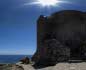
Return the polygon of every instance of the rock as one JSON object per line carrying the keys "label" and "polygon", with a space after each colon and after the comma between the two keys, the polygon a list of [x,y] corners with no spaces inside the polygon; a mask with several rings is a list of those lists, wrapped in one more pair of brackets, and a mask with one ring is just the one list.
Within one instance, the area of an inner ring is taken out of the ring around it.
{"label": "rock", "polygon": [[14,64],[0,64],[0,70],[23,70],[25,69],[21,66]]}
{"label": "rock", "polygon": [[30,59],[28,57],[25,57],[19,61],[22,62],[24,64],[29,64],[30,63]]}
{"label": "rock", "polygon": [[42,14],[37,21],[37,48],[36,52],[32,58],[32,62],[33,61],[36,63],[34,64],[41,65],[39,64],[44,65],[54,65],[58,62],[61,62],[70,60],[74,60],[79,59],[84,60],[82,59],[86,60],[86,47],[85,49],[86,43],[86,12],[77,11],[73,10],[64,10],[62,11],[51,14],[53,15],[46,17],[45,18]]}
{"label": "rock", "polygon": [[25,69],[21,66],[17,65],[13,65],[11,70],[23,70]]}

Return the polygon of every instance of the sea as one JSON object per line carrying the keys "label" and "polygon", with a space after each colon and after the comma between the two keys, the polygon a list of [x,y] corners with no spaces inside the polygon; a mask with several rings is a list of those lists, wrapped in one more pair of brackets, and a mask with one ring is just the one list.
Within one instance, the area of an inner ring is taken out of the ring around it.
{"label": "sea", "polygon": [[31,59],[32,55],[0,55],[0,64],[4,64],[8,63],[11,64],[9,63],[13,64],[19,62],[19,60],[20,60],[25,57],[27,56],[27,57]]}

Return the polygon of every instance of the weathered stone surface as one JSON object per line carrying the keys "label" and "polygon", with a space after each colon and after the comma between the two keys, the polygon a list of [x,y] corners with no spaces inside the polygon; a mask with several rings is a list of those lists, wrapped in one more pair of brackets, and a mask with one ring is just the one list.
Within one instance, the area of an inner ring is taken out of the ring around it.
{"label": "weathered stone surface", "polygon": [[84,12],[72,10],[66,10],[58,12],[57,12],[51,15],[52,16],[45,17],[41,15],[39,18],[37,22],[37,49],[35,54],[32,58],[32,62],[33,61],[38,64],[44,65],[49,64],[47,65],[52,64],[50,65],[55,64],[60,61],[67,61],[71,59],[82,59],[86,60],[86,13]]}
{"label": "weathered stone surface", "polygon": [[13,65],[11,70],[23,70],[25,69],[21,66],[17,65]]}
{"label": "weathered stone surface", "polygon": [[22,62],[24,64],[29,64],[30,63],[30,59],[28,57],[25,57],[19,61]]}
{"label": "weathered stone surface", "polygon": [[21,66],[14,64],[0,64],[0,70],[23,70],[25,69]]}

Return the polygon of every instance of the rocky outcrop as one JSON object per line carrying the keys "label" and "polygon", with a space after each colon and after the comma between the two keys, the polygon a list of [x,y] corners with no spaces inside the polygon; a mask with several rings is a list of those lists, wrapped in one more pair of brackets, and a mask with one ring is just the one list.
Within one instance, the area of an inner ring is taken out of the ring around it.
{"label": "rocky outcrop", "polygon": [[63,62],[64,61],[80,59],[83,60],[83,59],[86,60],[86,13],[84,12],[72,10],[65,10],[63,11],[57,12],[55,13],[50,16],[46,17],[42,15],[39,18],[37,22],[37,48],[36,52],[32,58],[32,62],[33,60],[36,64],[41,65],[54,65],[58,62],[61,61]]}
{"label": "rocky outcrop", "polygon": [[19,61],[23,63],[21,64],[29,64],[30,63],[30,59],[28,57],[25,57]]}

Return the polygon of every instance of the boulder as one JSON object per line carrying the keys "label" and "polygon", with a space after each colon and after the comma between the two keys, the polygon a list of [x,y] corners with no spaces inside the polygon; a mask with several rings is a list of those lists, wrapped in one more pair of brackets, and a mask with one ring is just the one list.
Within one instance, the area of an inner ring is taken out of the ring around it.
{"label": "boulder", "polygon": [[21,64],[29,64],[30,63],[30,59],[28,57],[25,57],[19,61],[23,63]]}

